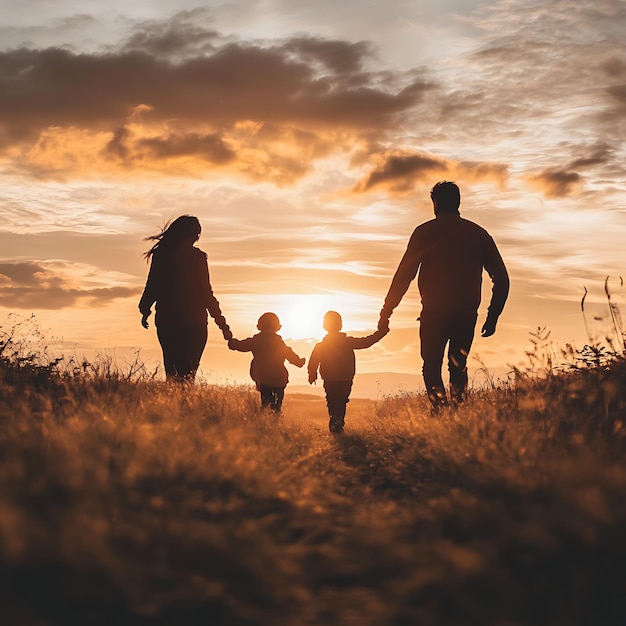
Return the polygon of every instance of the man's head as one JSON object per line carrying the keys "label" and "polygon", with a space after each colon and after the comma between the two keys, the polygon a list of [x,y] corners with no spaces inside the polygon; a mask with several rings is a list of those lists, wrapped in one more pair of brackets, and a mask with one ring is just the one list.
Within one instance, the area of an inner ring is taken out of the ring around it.
{"label": "man's head", "polygon": [[459,188],[454,182],[448,181],[440,181],[434,185],[431,191],[431,197],[433,204],[435,215],[444,214],[458,214],[460,203],[460,192]]}
{"label": "man's head", "polygon": [[337,332],[341,331],[342,327],[342,319],[340,314],[335,311],[329,311],[324,315],[323,322],[323,328],[328,332]]}

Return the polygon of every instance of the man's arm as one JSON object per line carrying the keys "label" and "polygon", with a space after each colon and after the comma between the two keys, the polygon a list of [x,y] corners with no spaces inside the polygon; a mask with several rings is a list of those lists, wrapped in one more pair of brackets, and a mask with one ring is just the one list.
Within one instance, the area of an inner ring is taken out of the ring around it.
{"label": "man's arm", "polygon": [[420,246],[417,239],[417,229],[411,237],[406,250],[402,258],[393,278],[384,302],[380,315],[380,320],[377,328],[382,329],[388,325],[388,321],[393,311],[398,305],[404,296],[410,285],[416,276],[421,262],[420,255]]}
{"label": "man's arm", "polygon": [[491,300],[489,306],[486,320],[481,330],[482,337],[489,337],[495,333],[497,322],[499,317],[502,312],[509,293],[510,282],[507,270],[499,251],[491,236],[487,251],[487,256],[484,265],[485,269],[488,273],[493,283]]}

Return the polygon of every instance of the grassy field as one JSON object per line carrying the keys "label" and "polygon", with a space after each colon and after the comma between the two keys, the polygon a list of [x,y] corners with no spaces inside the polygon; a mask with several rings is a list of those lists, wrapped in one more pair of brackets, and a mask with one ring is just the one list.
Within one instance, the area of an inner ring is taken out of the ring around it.
{"label": "grassy field", "polygon": [[431,419],[423,395],[350,402],[345,436],[329,436],[323,399],[287,394],[284,415],[278,419],[259,410],[257,393],[247,387],[171,386],[141,375],[79,365],[63,371],[30,358],[18,360],[0,352],[0,624],[8,626],[178,624],[297,626],[562,625],[626,625],[626,364],[622,358],[607,366],[539,377],[521,375],[505,387],[476,390],[460,410]]}

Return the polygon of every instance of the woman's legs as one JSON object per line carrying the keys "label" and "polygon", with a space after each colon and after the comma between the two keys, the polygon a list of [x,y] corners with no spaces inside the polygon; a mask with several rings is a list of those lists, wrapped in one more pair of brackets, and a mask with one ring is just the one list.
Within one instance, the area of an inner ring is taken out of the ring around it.
{"label": "woman's legs", "polygon": [[208,334],[206,325],[191,325],[179,323],[175,324],[160,324],[157,328],[157,335],[162,348],[165,371],[168,379],[179,380],[194,380],[203,351],[206,345]]}

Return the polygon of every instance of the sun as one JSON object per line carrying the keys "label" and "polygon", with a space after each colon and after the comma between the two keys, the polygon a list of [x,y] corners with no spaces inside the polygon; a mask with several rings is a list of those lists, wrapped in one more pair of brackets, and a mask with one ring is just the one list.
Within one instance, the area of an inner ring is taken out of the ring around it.
{"label": "sun", "polygon": [[280,333],[283,337],[291,339],[320,339],[326,334],[322,326],[324,314],[329,310],[335,310],[338,304],[336,297],[317,294],[287,296],[279,314],[282,326]]}

